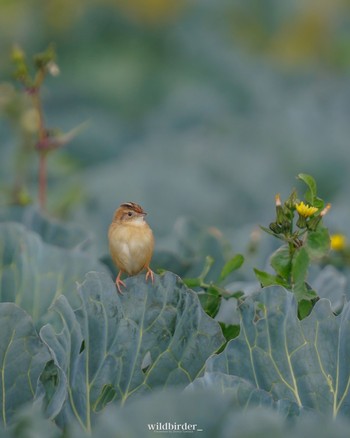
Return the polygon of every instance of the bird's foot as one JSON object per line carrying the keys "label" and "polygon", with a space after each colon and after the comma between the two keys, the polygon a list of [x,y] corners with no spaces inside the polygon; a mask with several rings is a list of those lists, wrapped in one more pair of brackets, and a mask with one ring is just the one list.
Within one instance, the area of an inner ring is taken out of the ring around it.
{"label": "bird's foot", "polygon": [[149,277],[151,278],[152,285],[154,282],[154,273],[148,266],[147,268],[146,279],[146,283]]}
{"label": "bird's foot", "polygon": [[119,293],[122,294],[123,294],[122,289],[121,291],[121,287],[122,285],[125,289],[126,287],[125,283],[120,279],[122,271],[120,271],[115,281],[115,283],[117,287]]}

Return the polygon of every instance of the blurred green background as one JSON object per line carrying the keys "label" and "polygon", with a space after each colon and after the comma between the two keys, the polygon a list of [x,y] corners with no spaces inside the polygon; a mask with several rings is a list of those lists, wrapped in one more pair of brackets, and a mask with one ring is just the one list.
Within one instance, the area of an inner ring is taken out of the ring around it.
{"label": "blurred green background", "polygon": [[[4,207],[16,178],[21,175],[30,196],[36,201],[38,158],[30,146],[34,136],[30,108],[15,90],[21,89],[11,78],[10,51],[15,42],[30,56],[45,49],[52,41],[55,45],[61,74],[46,81],[43,90],[45,116],[48,127],[68,131],[84,121],[89,123],[72,142],[49,157],[49,210],[52,214],[77,223],[94,233],[99,254],[107,253],[106,231],[115,208],[122,202],[135,201],[144,206],[160,247],[166,247],[169,235],[179,217],[192,217],[204,226],[215,226],[234,239],[256,225],[268,223],[274,217],[274,195],[279,192],[285,197],[297,182],[294,176],[301,172],[312,174],[318,182],[320,196],[334,205],[326,220],[332,231],[349,233],[350,137],[350,2],[346,0],[310,0],[282,2],[278,0],[46,0],[0,0],[0,141],[1,202]],[[29,145],[24,158],[19,152],[24,143]]]}

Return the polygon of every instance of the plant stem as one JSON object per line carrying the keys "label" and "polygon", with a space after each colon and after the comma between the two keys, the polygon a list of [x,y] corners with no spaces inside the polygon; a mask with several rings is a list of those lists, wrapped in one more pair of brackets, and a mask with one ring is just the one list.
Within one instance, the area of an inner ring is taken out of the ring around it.
{"label": "plant stem", "polygon": [[38,142],[39,164],[39,203],[41,208],[45,210],[46,202],[47,176],[47,154],[45,149],[41,149],[44,145],[47,135],[45,127],[41,98],[40,93],[40,87],[44,79],[44,70],[39,70],[37,74],[35,82],[35,87],[32,96],[33,104],[37,112],[38,118]]}
{"label": "plant stem", "polygon": [[39,203],[41,208],[45,210],[46,203],[46,199],[47,177],[47,155],[45,151],[40,151],[39,154]]}

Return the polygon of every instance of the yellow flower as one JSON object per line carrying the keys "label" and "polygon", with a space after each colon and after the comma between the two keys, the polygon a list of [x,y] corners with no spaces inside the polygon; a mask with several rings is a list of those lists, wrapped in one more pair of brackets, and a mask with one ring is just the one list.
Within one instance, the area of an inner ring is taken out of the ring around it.
{"label": "yellow flower", "polygon": [[331,249],[335,251],[340,251],[344,249],[346,245],[346,239],[345,235],[341,234],[334,234],[330,236],[331,242]]}
{"label": "yellow flower", "polygon": [[306,218],[311,216],[319,210],[315,207],[310,206],[306,204],[305,205],[303,201],[298,204],[295,205],[296,209],[300,215],[301,216]]}

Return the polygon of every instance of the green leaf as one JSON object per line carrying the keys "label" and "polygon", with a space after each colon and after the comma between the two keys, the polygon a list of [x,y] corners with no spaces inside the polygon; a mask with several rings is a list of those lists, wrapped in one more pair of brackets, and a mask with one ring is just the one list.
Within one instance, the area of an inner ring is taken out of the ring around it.
{"label": "green leaf", "polygon": [[308,231],[307,236],[304,246],[308,253],[311,259],[318,259],[324,257],[328,252],[330,248],[330,238],[328,230],[326,227],[318,226],[316,231]]}
{"label": "green leaf", "polygon": [[203,377],[199,377],[185,389],[188,391],[192,391],[200,389],[213,389],[218,390],[223,394],[228,394],[235,399],[235,405],[237,409],[246,409],[253,406],[258,406],[273,407],[274,401],[271,395],[267,392],[257,388],[249,382],[239,377],[217,372],[206,372]]}
{"label": "green leaf", "polygon": [[299,174],[298,174],[297,178],[301,180],[308,186],[308,190],[305,194],[305,199],[309,204],[314,205],[314,201],[316,197],[317,193],[317,187],[315,179],[311,176],[307,174],[301,173]]}
{"label": "green leaf", "polygon": [[[93,434],[93,438],[104,437],[152,438],[157,435],[173,435],[182,437],[191,436],[199,436],[203,438],[223,437],[246,438],[250,437],[259,438],[281,438],[287,435],[282,422],[288,415],[297,417],[300,410],[290,403],[275,403],[267,393],[256,389],[241,379],[227,378],[219,376],[210,375],[210,382],[200,381],[196,385],[183,391],[165,391],[153,393],[141,398],[133,400],[122,409],[110,409],[103,413]],[[180,429],[176,431],[160,431],[155,429],[162,427],[174,428],[176,423],[180,428],[195,424],[193,431]],[[226,382],[229,386],[224,394],[222,388]],[[281,431],[278,435],[274,435],[277,430]]]}
{"label": "green leaf", "polygon": [[6,432],[0,429],[0,434],[2,438],[63,438],[63,437],[67,438],[67,434],[63,435],[63,432],[56,426],[54,422],[44,416],[45,415],[39,405],[35,403],[36,404],[26,406],[16,411],[11,420],[11,425],[6,430]]}
{"label": "green leaf", "polygon": [[282,277],[287,281],[289,280],[291,273],[291,268],[292,264],[291,261],[291,257],[288,245],[283,245],[275,251],[272,255],[270,259],[270,263],[272,267],[278,275]]}
{"label": "green leaf", "polygon": [[14,302],[25,310],[31,315],[36,326],[40,327],[45,320],[48,308],[60,294],[65,294],[72,305],[79,305],[79,300],[76,290],[76,281],[82,281],[86,272],[90,269],[105,271],[105,267],[87,254],[82,252],[69,250],[46,244],[39,236],[17,223],[1,223],[0,228],[0,302]]}
{"label": "green leaf", "polygon": [[190,288],[201,287],[202,283],[202,279],[198,278],[186,278],[182,280],[186,286]]}
{"label": "green leaf", "polygon": [[283,234],[279,233],[276,233],[271,230],[271,229],[260,225],[259,228],[261,229],[268,234],[280,239],[283,240]]}
{"label": "green leaf", "polygon": [[273,285],[279,285],[284,287],[289,288],[290,286],[285,280],[280,277],[277,276],[264,271],[259,270],[255,268],[254,267],[254,272],[259,282],[261,283],[262,287],[267,287]]}
{"label": "green leaf", "polygon": [[218,290],[214,286],[210,286],[207,291],[198,293],[198,297],[204,310],[210,317],[214,318],[218,312],[222,299],[222,297]]}
{"label": "green leaf", "polygon": [[309,315],[313,307],[313,305],[312,301],[303,299],[302,300],[298,302],[298,315],[299,319],[303,319]]}
{"label": "green leaf", "polygon": [[239,377],[217,372],[205,372],[204,376],[196,379],[186,389],[186,391],[196,391],[206,389],[210,389],[223,394],[230,396],[230,402],[232,407],[236,410],[240,410],[242,414],[246,410],[257,406],[271,408],[288,417],[298,416],[300,413],[300,409],[295,402],[285,401],[287,400],[275,402],[271,394],[264,390],[258,389],[248,381]]}
{"label": "green leaf", "polygon": [[63,372],[56,364],[54,360],[50,360],[46,365],[44,370],[41,375],[38,384],[35,396],[36,401],[40,403],[42,410],[47,418],[54,419],[60,412],[67,396],[67,378]]}
{"label": "green leaf", "polygon": [[69,419],[76,419],[84,429],[90,430],[94,413],[103,408],[105,403],[114,399],[124,404],[129,397],[157,387],[165,388],[174,385],[184,386],[194,380],[200,373],[207,358],[223,344],[224,340],[219,324],[207,316],[201,306],[196,293],[186,288],[174,274],[168,273],[161,277],[155,276],[154,284],[146,283],[143,275],[132,277],[125,280],[126,290],[123,295],[118,294],[114,283],[109,276],[90,272],[79,289],[82,303],[80,307],[74,312],[64,296],[59,297],[52,308],[61,318],[62,326],[57,333],[50,324],[41,328],[40,335],[52,352],[56,363],[63,371],[67,377],[69,395],[58,418],[58,422],[62,425]]}
{"label": "green leaf", "polygon": [[340,316],[334,316],[328,300],[321,299],[315,305],[310,315],[301,321],[297,318],[297,304],[293,294],[277,287],[263,289],[257,298],[264,308],[260,311],[252,298],[247,298],[240,307],[242,316],[240,336],[229,343],[222,353],[209,359],[207,365],[207,372],[221,372],[240,377],[249,381],[257,388],[267,391],[276,399],[286,399],[306,408],[312,408],[322,413],[332,415],[349,414],[350,392],[350,343],[350,303],[346,303]]}
{"label": "green leaf", "polygon": [[325,201],[322,199],[318,197],[315,197],[313,201],[313,206],[318,208],[320,212],[325,206]]}
{"label": "green leaf", "polygon": [[50,359],[50,355],[48,349],[40,340],[36,332],[32,321],[28,314],[13,303],[0,303],[0,382],[0,397],[1,413],[0,422],[6,426],[19,407],[33,400],[35,395],[38,379],[46,364]]}
{"label": "green leaf", "polygon": [[332,265],[328,265],[317,275],[312,284],[313,288],[317,293],[320,298],[326,298],[330,300],[333,312],[339,313],[343,307],[346,301],[346,297],[348,288],[348,284],[346,276]]}
{"label": "green leaf", "polygon": [[[270,395],[262,390],[256,389],[245,380],[220,373],[206,373],[203,379],[184,391],[178,390],[155,392],[136,398],[123,407],[112,406],[101,413],[91,433],[85,433],[69,424],[68,432],[60,430],[51,422],[44,418],[39,409],[25,408],[14,417],[14,424],[6,430],[0,429],[1,436],[5,438],[101,438],[152,438],[156,435],[176,435],[181,437],[198,435],[202,438],[229,438],[303,438],[307,437],[330,438],[348,438],[349,422],[343,418],[332,420],[327,416],[301,409],[294,403],[283,400],[274,401]],[[187,431],[182,430],[174,431],[175,427],[187,427]],[[169,430],[159,430],[163,427]]]}
{"label": "green leaf", "polygon": [[224,266],[220,274],[220,280],[222,281],[229,275],[234,271],[240,268],[244,262],[244,258],[242,254],[237,254],[228,261]]}
{"label": "green leaf", "polygon": [[228,341],[235,338],[239,335],[240,331],[240,326],[238,325],[232,325],[226,324],[222,322],[219,322],[224,336],[226,340],[227,341]]}
{"label": "green leaf", "polygon": [[90,247],[93,239],[92,235],[79,226],[73,223],[64,223],[48,217],[35,206],[21,207],[17,206],[13,206],[0,210],[0,221],[9,221],[18,222],[25,226],[28,230],[33,231],[41,236],[42,240],[46,243],[68,249],[81,250],[85,250]]}
{"label": "green leaf", "polygon": [[309,256],[305,248],[301,247],[294,253],[292,261],[292,268],[291,272],[292,280],[292,289],[295,294],[298,301],[305,299],[310,299],[314,297],[314,294],[310,295],[307,288],[306,283],[306,279],[310,262]]}

